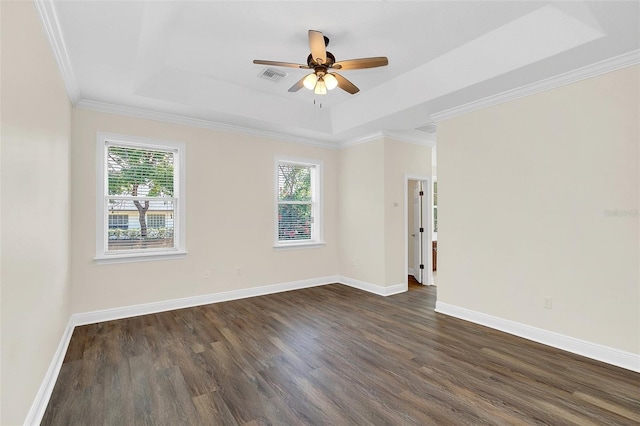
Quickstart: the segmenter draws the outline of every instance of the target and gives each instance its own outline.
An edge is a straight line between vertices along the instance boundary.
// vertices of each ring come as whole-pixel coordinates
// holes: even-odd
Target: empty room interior
[[[640,1],[390,1],[322,2],[1,0],[0,4],[1,340],[0,425],[122,424],[640,424]]]

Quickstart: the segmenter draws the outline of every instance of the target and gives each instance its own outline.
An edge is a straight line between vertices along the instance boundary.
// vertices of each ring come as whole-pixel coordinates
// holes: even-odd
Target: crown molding
[[[422,132],[426,134],[424,136],[411,133],[400,132],[394,131],[384,131],[381,133],[386,137],[403,142],[418,145],[432,148],[436,146],[436,141],[427,139],[428,138],[427,133]]]
[[[114,114],[175,124],[231,132],[292,142],[330,149],[342,149],[386,137],[408,143],[429,147],[436,147],[436,142],[416,135],[395,131],[379,131],[342,142],[330,142],[298,137],[282,133],[272,132],[237,126],[201,119],[197,119],[178,115],[153,111],[145,109],[124,106],[96,101],[81,99],[75,104],[75,108]]]
[[[66,88],[67,93],[73,105],[77,104],[81,98],[81,94],[71,64],[64,41],[55,9],[51,0],[32,0],[35,6],[46,34]]]
[[[344,141],[337,144],[338,149],[344,149],[353,146],[369,142],[380,139],[384,137],[383,131],[378,131],[373,133],[362,136]]]
[[[482,109],[551,89],[603,74],[640,63],[640,50],[636,50],[612,58],[552,77],[530,84],[506,91],[481,99],[432,114],[431,116],[436,123],[445,120]]]
[[[363,136],[338,143],[338,148],[341,149],[381,139],[388,138],[403,142],[432,148],[436,146],[436,142],[432,140],[428,140],[423,136],[406,132],[398,131],[389,131],[385,130],[383,131],[379,131]]]
[[[338,149],[337,143],[316,140],[309,138],[298,137],[281,133],[267,131],[232,125],[206,120],[193,118],[143,109],[112,104],[96,101],[82,99],[75,106],[80,109],[95,111],[163,122],[194,127],[223,131],[286,141],[330,149]]]

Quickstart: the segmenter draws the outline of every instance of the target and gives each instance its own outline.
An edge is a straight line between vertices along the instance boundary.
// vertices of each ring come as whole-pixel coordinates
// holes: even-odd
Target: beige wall
[[[384,287],[406,283],[405,268],[405,241],[404,222],[407,214],[403,207],[406,188],[405,174],[424,176],[428,177],[431,173],[431,148],[384,138],[374,141],[352,146],[340,151],[340,273],[345,277]]]
[[[438,301],[640,355],[639,201],[639,66],[633,66],[438,123],[439,237]],[[543,308],[544,297],[552,297],[552,309]],[[608,211],[626,212],[624,216],[611,216]]]
[[[385,286],[384,237],[384,140],[381,139],[348,147],[340,151],[340,186],[339,190],[340,248],[340,272],[343,276],[379,286]]]
[[[1,10],[1,134],[1,215],[2,219],[1,242],[1,387],[2,391],[0,425],[23,424],[51,362],[70,316],[69,243],[69,160],[71,107],[55,61],[32,2],[17,2],[1,1]]]
[[[431,148],[419,145],[389,139],[385,139],[384,161],[385,185],[385,255],[384,259],[386,267],[385,278],[387,285],[392,285],[406,283],[407,279],[405,272],[405,236],[404,223],[407,212],[403,212],[404,198],[406,189],[405,184],[405,175],[419,176],[427,178],[431,177]],[[412,205],[408,202],[407,210],[411,209]],[[412,193],[408,199],[412,199]]]
[[[294,281],[336,275],[338,270],[337,213],[337,183],[338,151],[240,134],[177,125],[74,108],[72,136],[72,176],[73,180],[72,219],[73,312],[85,312]],[[185,259],[119,264],[95,264],[95,215],[96,181],[95,155],[97,131],[185,142],[187,151],[186,179],[187,213],[187,255]],[[279,251],[273,249],[275,236],[274,175],[276,155],[281,155],[322,160],[324,165],[324,196],[323,201],[325,246],[321,248]],[[204,279],[204,271],[211,271],[210,278]]]

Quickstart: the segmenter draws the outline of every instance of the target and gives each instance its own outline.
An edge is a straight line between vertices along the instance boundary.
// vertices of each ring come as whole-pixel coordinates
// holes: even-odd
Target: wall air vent
[[[259,77],[268,80],[275,82],[277,82],[288,75],[287,73],[282,71],[271,68],[265,68],[259,75]]]

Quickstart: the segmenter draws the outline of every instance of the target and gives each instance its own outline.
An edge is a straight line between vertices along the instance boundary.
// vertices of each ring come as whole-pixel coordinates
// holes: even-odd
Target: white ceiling
[[[73,103],[80,107],[126,112],[168,119],[182,117],[211,126],[237,127],[325,144],[342,143],[382,131],[430,140],[433,134],[417,130],[431,122],[433,114],[557,76],[632,54],[635,59],[640,45],[640,1],[559,2],[555,1],[392,1],[317,2],[309,1],[88,1],[36,0],[58,57]],[[362,90],[354,96],[336,89],[321,97],[305,89],[290,94],[287,89],[309,71],[295,68],[275,68],[288,74],[279,83],[259,78],[265,66],[252,64],[253,59],[305,63],[309,53],[307,30],[321,30],[331,41],[328,47],[338,61],[371,56],[388,56],[388,67],[340,72]]]

